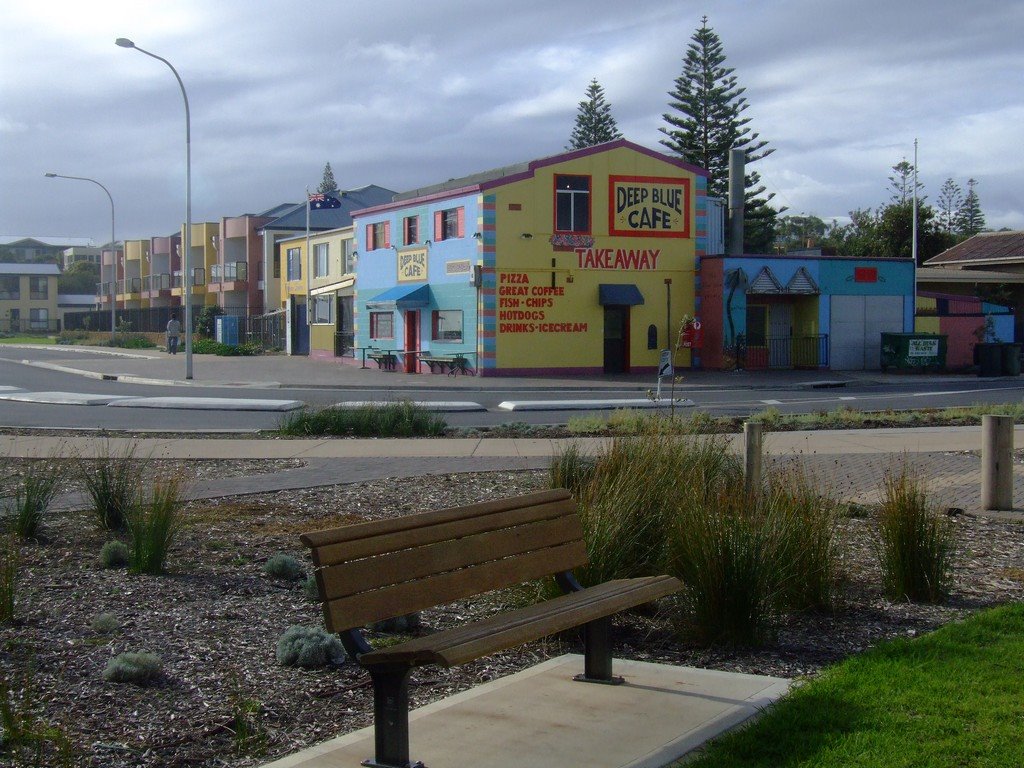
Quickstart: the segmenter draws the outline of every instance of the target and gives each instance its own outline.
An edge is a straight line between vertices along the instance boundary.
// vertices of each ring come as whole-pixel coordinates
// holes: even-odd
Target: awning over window
[[[429,284],[415,284],[413,285],[399,285],[385,291],[367,302],[367,306],[371,308],[418,307],[428,306],[431,296]]]
[[[599,284],[599,304],[603,306],[610,305],[624,305],[631,306],[644,304],[644,299],[638,287],[634,284]]]

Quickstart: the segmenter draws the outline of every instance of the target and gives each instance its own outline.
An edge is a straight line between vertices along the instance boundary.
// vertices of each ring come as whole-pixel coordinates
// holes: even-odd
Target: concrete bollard
[[[981,496],[982,508],[986,510],[1001,510],[1005,511],[1013,509],[1013,488],[1012,461],[1014,430],[1013,416],[982,415],[982,465]]]
[[[755,490],[760,488],[762,469],[762,424],[758,422],[749,422],[744,422],[744,463],[745,467],[744,484],[746,495],[750,496]]]

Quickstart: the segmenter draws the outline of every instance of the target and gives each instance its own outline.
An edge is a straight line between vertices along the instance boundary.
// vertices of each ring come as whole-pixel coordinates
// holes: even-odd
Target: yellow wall
[[[539,168],[533,177],[496,188],[496,230],[495,253],[497,296],[496,368],[602,368],[604,361],[604,309],[598,302],[599,284],[636,284],[645,302],[630,309],[629,365],[633,368],[658,365],[660,349],[675,346],[682,316],[694,314],[694,279],[697,177],[684,169],[624,147]],[[610,233],[609,176],[685,179],[689,185],[687,213],[689,237],[626,236]],[[556,174],[591,175],[591,251],[559,250],[550,242],[554,226],[554,178]],[[652,324],[657,328],[657,349],[648,349],[648,326]],[[671,318],[668,314],[666,279],[671,279]],[[676,364],[689,365],[689,351],[678,354]],[[634,261],[625,265],[619,256],[628,258],[632,249]],[[556,261],[554,286],[552,290],[552,257]]]
[[[31,299],[31,275],[5,275],[4,279],[18,279],[18,299],[0,299],[0,320],[4,321],[0,325],[5,331],[8,327],[12,309],[18,310],[21,330],[30,329],[31,309],[46,309],[48,321],[52,322],[59,319],[57,296],[58,294],[57,279],[56,275],[45,275],[47,290],[45,299]]]
[[[281,268],[281,278],[279,282],[281,287],[281,293],[280,298],[282,306],[286,306],[289,295],[301,295],[304,302],[307,291],[306,278],[307,261],[305,257],[306,249],[306,240],[304,236],[296,238],[283,239],[278,244]],[[298,280],[288,280],[288,250],[297,248],[300,252],[300,275]]]

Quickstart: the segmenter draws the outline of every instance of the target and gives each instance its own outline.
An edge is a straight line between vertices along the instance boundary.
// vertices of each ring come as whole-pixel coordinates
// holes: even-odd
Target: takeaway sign
[[[609,234],[613,236],[646,237],[675,237],[684,238],[690,236],[690,180],[677,178],[622,176],[609,176]]]

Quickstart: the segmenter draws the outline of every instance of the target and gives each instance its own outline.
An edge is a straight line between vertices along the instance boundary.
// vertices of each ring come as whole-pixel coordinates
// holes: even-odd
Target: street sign
[[[672,351],[667,349],[661,351],[658,373],[658,378],[674,375],[674,369],[672,359]]]

